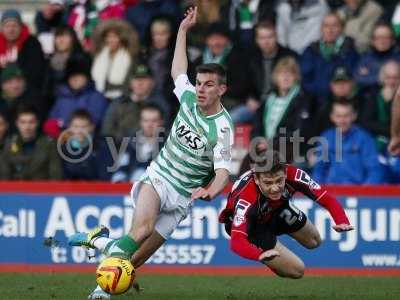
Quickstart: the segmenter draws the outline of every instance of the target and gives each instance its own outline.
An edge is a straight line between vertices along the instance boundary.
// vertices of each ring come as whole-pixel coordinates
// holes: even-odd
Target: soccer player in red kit
[[[226,207],[221,213],[219,219],[221,223],[225,223],[226,232],[231,235],[230,246],[232,251],[244,258],[262,262],[278,275],[282,277],[299,278],[303,276],[305,267],[302,260],[279,241],[276,237],[283,234],[288,234],[306,248],[311,249],[318,247],[321,243],[321,238],[315,226],[307,219],[306,215],[291,203],[291,199],[296,192],[300,192],[328,210],[335,223],[333,229],[339,232],[349,231],[353,229],[340,203],[325,190],[312,180],[306,172],[291,165],[283,163],[278,152],[269,150],[262,154],[262,158],[251,171],[245,172],[234,185],[228,199]]]

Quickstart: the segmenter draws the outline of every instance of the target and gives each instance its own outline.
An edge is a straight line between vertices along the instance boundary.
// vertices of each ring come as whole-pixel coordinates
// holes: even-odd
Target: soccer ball
[[[127,291],[131,287],[135,277],[135,270],[134,268],[129,260],[113,257],[108,257],[101,262],[97,269],[96,274],[96,280],[98,285],[106,292],[110,294],[121,294]]]

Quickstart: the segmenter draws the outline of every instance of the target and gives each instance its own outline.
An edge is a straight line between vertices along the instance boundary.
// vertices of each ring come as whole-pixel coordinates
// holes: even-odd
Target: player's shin
[[[108,256],[119,257],[123,258],[130,259],[133,254],[138,250],[139,246],[137,242],[128,235],[124,235],[121,239],[111,241],[106,244],[103,253],[104,253]]]

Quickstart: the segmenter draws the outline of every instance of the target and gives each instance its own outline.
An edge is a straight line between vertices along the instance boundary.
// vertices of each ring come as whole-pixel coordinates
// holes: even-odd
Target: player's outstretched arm
[[[211,184],[206,188],[201,188],[203,187],[198,188],[193,191],[191,199],[193,200],[200,199],[204,200],[209,201],[216,197],[219,193],[221,193],[224,188],[228,182],[229,180],[229,171],[226,169],[221,168],[221,169],[214,170],[216,174]]]
[[[177,78],[180,74],[187,74],[188,62],[186,50],[186,39],[187,31],[196,24],[197,11],[197,7],[189,8],[185,15],[185,17],[181,23],[178,30],[173,60],[172,62],[171,75],[175,82]]]

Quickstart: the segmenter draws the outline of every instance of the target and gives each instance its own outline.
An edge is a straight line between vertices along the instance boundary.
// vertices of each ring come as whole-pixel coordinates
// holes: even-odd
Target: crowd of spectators
[[[0,12],[0,158],[0,180],[104,180],[116,182],[137,180],[162,145],[179,107],[170,73],[177,27],[186,9],[193,5],[198,6],[198,22],[188,36],[189,77],[194,83],[196,66],[205,63],[219,63],[227,69],[228,89],[223,98],[223,103],[237,126],[247,124],[252,127],[251,138],[257,138],[256,148],[286,146],[288,160],[308,170],[322,183],[353,184],[400,183],[400,159],[390,156],[386,150],[390,136],[391,103],[400,84],[400,4],[395,1],[357,0],[191,0],[50,0],[36,14],[33,24],[26,24],[18,10],[12,9]],[[301,141],[298,152],[294,148],[294,135]]]

